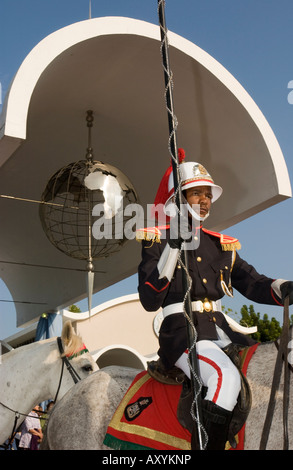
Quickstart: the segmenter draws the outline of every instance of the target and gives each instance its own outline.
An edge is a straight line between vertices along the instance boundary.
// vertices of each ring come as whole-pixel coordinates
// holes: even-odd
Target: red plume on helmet
[[[160,208],[158,208],[159,205],[163,206],[166,202],[169,196],[168,185],[170,175],[172,172],[172,161],[171,159],[170,165],[167,169],[160,183],[152,208],[152,216],[157,218],[159,217],[161,212]],[[178,150],[178,157],[179,163],[182,163],[185,159],[185,153],[184,149],[180,148]],[[166,217],[165,213],[161,215],[163,216],[165,220],[170,218]],[[157,211],[155,210],[156,208],[157,206]]]

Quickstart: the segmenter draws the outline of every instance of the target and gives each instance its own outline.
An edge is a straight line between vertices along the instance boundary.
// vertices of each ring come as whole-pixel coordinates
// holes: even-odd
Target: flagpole
[[[172,75],[170,67],[166,22],[165,15],[165,0],[158,0],[158,10],[161,39],[161,49],[164,72],[166,105],[168,113],[169,135],[169,149],[171,154],[174,183],[174,192],[176,205],[179,212],[182,202],[182,195],[180,189],[180,183],[179,164],[176,132],[177,128],[177,120],[174,111],[174,106],[172,88]],[[190,293],[190,285],[187,272],[182,268],[183,287],[186,294],[184,300],[184,309],[187,315],[187,323],[188,345],[190,352],[189,358],[191,367],[191,382],[194,401],[193,405],[195,409],[193,411],[197,426],[198,438],[200,449],[203,449],[202,437],[201,412],[198,399],[201,387],[195,377],[199,377],[196,350],[196,335],[194,326],[192,322],[192,309]],[[184,265],[188,270],[188,257],[187,250],[183,249]]]

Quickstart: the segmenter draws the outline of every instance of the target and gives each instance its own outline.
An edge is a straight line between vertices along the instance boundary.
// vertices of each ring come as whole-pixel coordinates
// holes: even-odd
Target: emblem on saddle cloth
[[[152,398],[150,397],[140,397],[137,401],[131,404],[130,404],[125,408],[124,415],[127,420],[128,421],[132,421],[138,417],[142,412],[145,409],[152,403]]]

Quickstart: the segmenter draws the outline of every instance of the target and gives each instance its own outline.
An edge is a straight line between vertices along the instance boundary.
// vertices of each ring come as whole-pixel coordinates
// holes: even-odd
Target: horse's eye
[[[93,369],[91,365],[86,365],[81,368],[86,372],[94,371],[93,370]]]

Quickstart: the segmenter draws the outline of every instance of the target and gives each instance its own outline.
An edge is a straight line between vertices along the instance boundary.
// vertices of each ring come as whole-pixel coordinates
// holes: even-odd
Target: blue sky
[[[206,51],[223,65],[240,82],[262,111],[276,135],[284,155],[291,180],[293,180],[293,91],[290,97],[289,92],[293,89],[293,70],[293,30],[292,26],[293,10],[293,0],[166,0],[166,13],[167,25],[170,30],[188,39]],[[0,105],[11,81],[25,57],[38,42],[51,33],[67,25],[87,19],[89,15],[89,0],[0,0]],[[239,238],[242,244],[241,256],[256,267],[259,272],[278,278],[293,279],[293,255],[292,244],[293,222],[293,201],[290,199],[230,228],[228,233]],[[92,17],[113,16],[124,16],[139,19],[157,24],[157,0],[112,0],[108,2],[96,0],[92,0]],[[0,339],[17,332],[14,304],[2,300],[12,300],[9,291],[0,283]],[[94,297],[95,304],[123,294],[136,292],[136,276]],[[227,300],[223,302],[226,307],[230,307],[239,312],[242,305],[252,303],[237,294],[232,302]],[[282,309],[259,305],[254,305],[257,311],[282,319]]]

